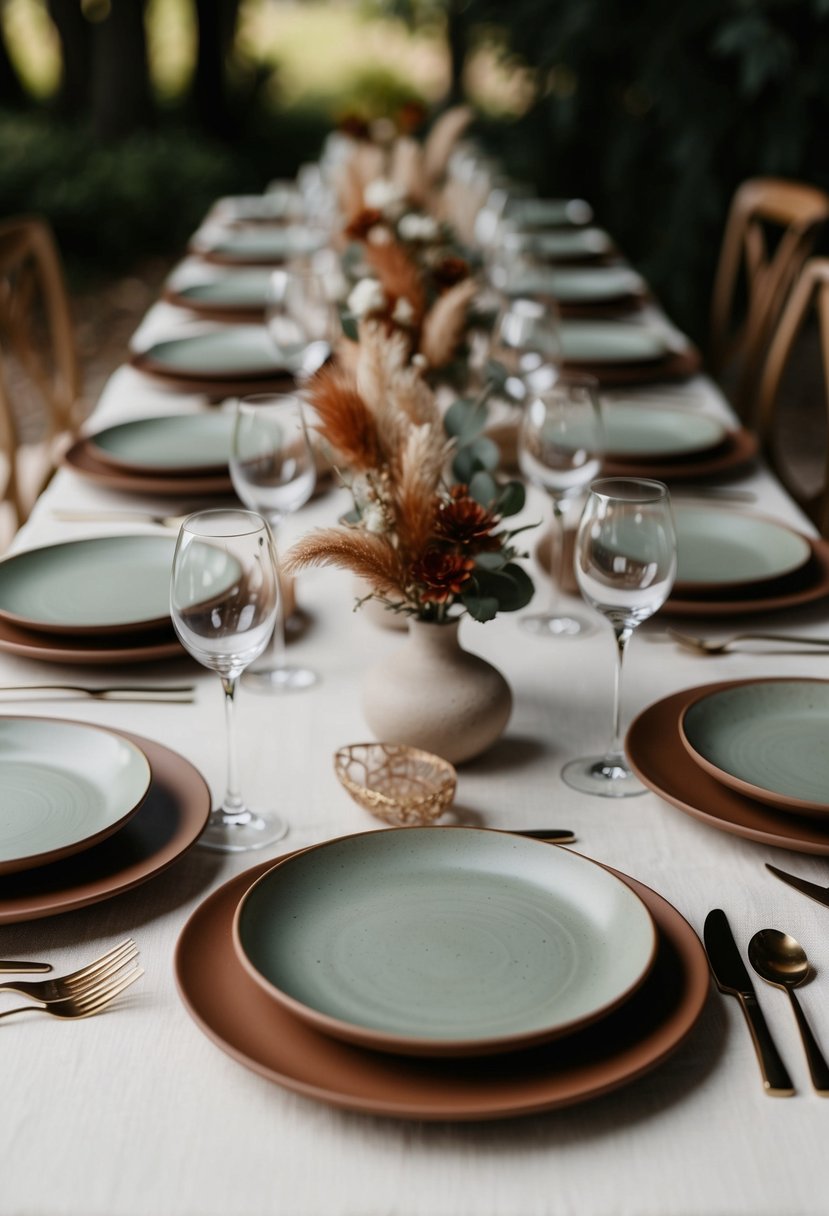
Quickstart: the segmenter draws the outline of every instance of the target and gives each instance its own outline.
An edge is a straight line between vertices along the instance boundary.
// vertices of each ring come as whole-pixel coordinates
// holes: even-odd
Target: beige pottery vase
[[[411,620],[407,640],[399,650],[368,671],[363,686],[363,712],[369,726],[379,741],[401,743],[427,750],[456,764],[479,755],[500,736],[508,721],[512,705],[512,692],[502,674],[484,659],[461,648],[458,638],[459,621],[442,624]]]

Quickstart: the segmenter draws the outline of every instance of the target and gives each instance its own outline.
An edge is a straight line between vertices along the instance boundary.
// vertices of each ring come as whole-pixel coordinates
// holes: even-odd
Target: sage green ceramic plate
[[[628,266],[597,266],[566,269],[555,269],[536,268],[517,278],[510,288],[511,295],[550,295],[563,304],[604,303],[642,293],[645,288],[644,279]]]
[[[657,939],[650,914],[630,889],[593,861],[547,844],[499,832],[447,827],[385,829],[335,840],[291,857],[258,880],[240,903],[234,927],[238,955],[249,971],[272,996],[300,1017],[335,1037],[399,1054],[456,1055],[489,1054],[560,1036],[599,1018],[627,998],[644,979],[653,962]]]
[[[675,505],[674,512],[676,526],[678,567],[675,590],[715,590],[753,584],[760,585],[794,572],[804,566],[810,559],[811,549],[807,538],[773,520],[713,507]]]
[[[184,475],[226,471],[231,453],[234,419],[232,414],[213,411],[207,413],[162,416],[139,419],[113,426],[90,436],[96,454],[114,466],[141,472],[180,473]]]
[[[216,274],[210,277],[172,282],[171,287],[182,304],[191,303],[195,306],[206,305],[219,309],[246,311],[264,310],[271,269],[245,268]]]
[[[278,357],[264,325],[228,325],[217,329],[158,342],[141,353],[141,362],[150,369],[154,368],[169,375],[235,380],[279,375],[286,372],[286,359]]]
[[[324,239],[320,233],[299,226],[256,226],[207,232],[195,240],[194,245],[199,251],[230,261],[242,263],[279,263],[291,258],[306,256],[322,247]]]
[[[508,204],[507,215],[510,222],[514,222],[519,228],[572,226],[579,226],[589,223],[593,217],[592,207],[584,200],[580,199],[518,198]]]
[[[539,233],[533,235],[529,242],[529,248],[535,255],[554,261],[566,261],[603,256],[612,250],[612,242],[608,233],[598,228],[586,227]]]
[[[0,717],[0,874],[39,866],[90,846],[117,830],[141,805],[150,787],[151,768],[143,752],[129,740],[96,726],[37,718]]]
[[[726,441],[728,430],[719,420],[703,414],[657,406],[639,405],[620,403],[604,410],[604,427],[607,457],[612,460],[661,460],[675,457],[694,456],[717,447]],[[567,431],[568,441],[574,448],[584,442],[589,442],[589,429],[570,425]]]
[[[0,617],[30,630],[71,635],[133,632],[169,623],[169,587],[175,540],[165,536],[130,535],[94,538],[72,541],[17,553],[0,562]]]
[[[724,784],[776,808],[805,814],[825,815],[829,808],[829,681],[806,679],[769,679],[738,685],[706,695],[686,708],[680,719],[682,741],[698,763]]]
[[[561,321],[558,332],[562,358],[565,363],[591,364],[606,363],[610,364],[649,362],[665,358],[670,349],[666,335],[660,330],[646,325],[614,320],[566,320]]]

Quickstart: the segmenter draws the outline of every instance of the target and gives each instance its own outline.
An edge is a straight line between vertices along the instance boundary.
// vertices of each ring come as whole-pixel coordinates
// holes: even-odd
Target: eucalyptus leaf
[[[342,331],[345,337],[354,342],[358,342],[358,323],[355,315],[347,312],[342,312],[340,317]]]
[[[475,473],[468,481],[469,493],[472,498],[482,506],[489,509],[498,495],[498,484],[489,472],[481,470]]]
[[[504,568],[507,563],[507,559],[499,552],[485,552],[477,555],[475,559],[476,568],[481,570],[497,572]]]
[[[473,619],[484,623],[495,618],[499,609],[499,602],[496,598],[469,593],[461,597],[462,602]]]
[[[501,517],[508,517],[517,514],[523,509],[526,499],[526,492],[523,483],[516,481],[511,481],[502,488],[497,500],[496,508]]]
[[[448,435],[457,439],[460,444],[464,445],[476,439],[481,433],[487,421],[487,412],[485,406],[474,399],[466,398],[459,398],[449,407],[444,416],[444,428]]]

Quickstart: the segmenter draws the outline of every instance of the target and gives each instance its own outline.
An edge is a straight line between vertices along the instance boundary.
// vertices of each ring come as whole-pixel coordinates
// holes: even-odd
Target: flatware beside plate
[[[825,648],[829,654],[829,638],[778,634],[774,633],[738,633],[719,640],[707,639],[668,628],[667,633],[680,645],[701,654],[711,656],[726,654],[738,648],[739,642],[768,642],[785,646],[783,653],[792,653],[791,647],[818,648]]]
[[[56,509],[51,512],[52,518],[61,522],[70,522],[125,523],[146,523],[178,531],[188,514],[164,515],[138,511],[92,511]]]
[[[821,1096],[829,1096],[829,1067],[810,1026],[795,995],[794,989],[804,983],[811,975],[811,970],[805,950],[793,937],[775,929],[763,929],[754,934],[749,943],[748,954],[753,968],[766,982],[785,991],[791,1003],[807,1058],[811,1078],[816,1092]]]
[[[72,997],[78,997],[106,985],[138,956],[138,948],[133,939],[127,939],[88,964],[66,975],[41,981],[17,981],[0,983],[0,992],[11,992],[50,1004]]]
[[[708,912],[704,925],[704,943],[713,975],[720,991],[736,998],[747,1023],[760,1067],[764,1088],[769,1096],[792,1096],[795,1090],[785,1065],[777,1049],[757,1000],[751,979],[739,953],[725,913],[721,908]]]
[[[27,961],[11,960],[0,960],[0,974],[46,973],[52,971],[52,965],[47,963]]]
[[[829,907],[829,887],[824,887],[805,879],[782,870],[767,862],[765,867],[777,878],[826,907]]]
[[[107,686],[101,687],[67,684],[28,684],[24,685],[0,686],[0,694],[15,694],[23,696],[31,692],[63,692],[79,697],[86,697],[97,700],[192,704],[194,700],[195,686],[190,685],[170,686]],[[0,702],[9,698],[2,696]]]

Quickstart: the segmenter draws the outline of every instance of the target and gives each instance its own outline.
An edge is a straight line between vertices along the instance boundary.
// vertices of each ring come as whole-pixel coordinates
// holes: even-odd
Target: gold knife
[[[829,888],[821,886],[812,882],[786,872],[766,862],[766,868],[777,877],[789,885],[825,906],[829,908]]]
[[[9,960],[5,961],[0,961],[0,974],[25,973],[41,973],[50,972],[52,968],[51,964],[27,961],[18,961]]]
[[[713,909],[706,917],[703,934],[706,951],[713,974],[720,991],[737,998],[749,1028],[760,1068],[765,1092],[771,1096],[792,1096],[795,1091],[789,1074],[772,1038],[755,993],[750,977],[740,955],[725,913],[722,909]]]

